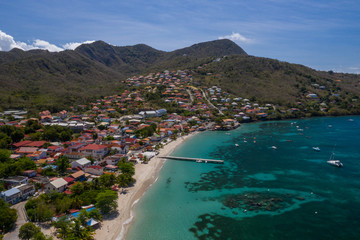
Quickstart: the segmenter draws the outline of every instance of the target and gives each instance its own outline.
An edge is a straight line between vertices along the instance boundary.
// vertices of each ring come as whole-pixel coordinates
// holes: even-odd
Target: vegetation
[[[10,176],[20,175],[24,172],[22,171],[31,170],[35,170],[36,166],[35,162],[24,156],[16,160],[10,159],[10,151],[4,149],[0,149],[0,177],[2,178]]]
[[[48,237],[46,236],[42,233],[40,228],[35,226],[32,222],[28,222],[21,226],[20,228],[18,237],[22,240],[51,240],[52,238],[53,237]]]
[[[235,95],[255,99],[260,103],[268,102],[280,105],[293,105],[301,95],[311,92],[320,92],[310,85],[315,82],[326,87],[327,91],[343,95],[339,104],[328,110],[329,114],[357,113],[357,111],[348,107],[353,95],[358,96],[359,92],[358,84],[360,75],[317,71],[300,65],[292,64],[270,59],[248,56],[239,46],[228,40],[217,40],[198,44],[171,52],[163,52],[141,44],[133,46],[123,47],[112,46],[100,41],[80,46],[76,50],[53,53],[41,50],[25,52],[17,49],[7,52],[0,52],[0,108],[6,109],[26,107],[32,116],[37,115],[38,111],[48,109],[52,112],[57,112],[75,105],[87,103],[103,95],[111,95],[126,87],[123,81],[128,77],[137,74],[153,72],[171,68],[175,69],[186,68],[193,71],[194,84],[209,86],[216,85]],[[170,103],[156,102],[161,95],[157,92],[146,95],[147,105],[158,104],[174,112],[183,111]],[[70,135],[64,133],[60,136],[56,136],[53,131],[49,131],[42,138],[48,140],[57,138],[66,139]],[[33,131],[38,127],[32,122],[25,131],[27,135],[30,131],[34,139],[38,138],[40,134]],[[7,145],[15,141],[0,134],[0,144]],[[141,134],[146,135],[150,134],[144,130]],[[345,112],[340,110],[346,107]]]
[[[1,200],[0,198],[0,228],[2,233],[5,233],[12,229],[17,219],[17,213],[15,209],[11,209],[9,204],[5,203],[2,198]]]

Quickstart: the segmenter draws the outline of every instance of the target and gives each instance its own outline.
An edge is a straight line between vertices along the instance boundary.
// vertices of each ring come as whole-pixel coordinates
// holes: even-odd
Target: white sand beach
[[[105,219],[102,223],[101,229],[96,230],[95,239],[100,240],[104,239],[111,240],[109,239],[116,240],[125,239],[126,234],[132,221],[132,209],[135,203],[156,180],[163,165],[166,160],[158,157],[163,156],[170,155],[175,149],[175,148],[188,139],[196,134],[196,132],[191,134],[184,137],[180,137],[175,141],[170,142],[161,149],[159,154],[150,160],[148,164],[137,164],[135,167],[135,176],[136,182],[134,186],[127,189],[127,193],[123,194],[119,193],[118,204],[118,214],[115,218],[108,220]]]

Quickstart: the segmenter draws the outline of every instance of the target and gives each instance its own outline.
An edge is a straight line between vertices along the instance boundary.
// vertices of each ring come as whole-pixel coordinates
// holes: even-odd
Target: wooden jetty
[[[172,160],[178,160],[187,161],[191,161],[201,163],[208,163],[223,164],[224,162],[224,160],[209,159],[197,158],[180,157],[170,156],[160,156],[160,158],[164,158]]]

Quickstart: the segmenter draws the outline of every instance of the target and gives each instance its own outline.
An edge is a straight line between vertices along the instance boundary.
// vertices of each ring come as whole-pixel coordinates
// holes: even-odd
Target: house
[[[99,166],[90,166],[86,168],[83,170],[87,173],[98,176],[103,175],[103,169]]]
[[[52,181],[45,186],[45,192],[48,193],[52,191],[55,191],[60,193],[65,191],[66,188],[68,183],[62,178],[55,179],[57,180]]]
[[[5,191],[4,191],[0,193],[0,197],[6,202],[11,204],[15,204],[21,201],[21,192],[20,190],[16,188],[12,188],[12,189]]]
[[[23,184],[21,185],[16,187],[19,191],[20,189],[21,194],[21,198],[24,200],[28,198],[29,196],[33,196],[35,192],[35,188],[33,184]]]
[[[108,152],[108,150],[107,146],[103,145],[94,144],[90,144],[88,145],[83,147],[79,149],[79,151],[87,156],[92,156],[96,158],[100,158],[105,156]]]
[[[36,175],[37,174],[35,170],[27,170],[23,172],[23,175],[32,178],[30,177],[35,177]]]
[[[91,161],[90,161],[86,158],[82,158],[78,160],[71,163],[71,168],[75,169],[75,168],[79,167],[79,168],[83,169],[90,166],[91,165]]]
[[[6,178],[3,180],[5,184],[5,186],[9,189],[15,186],[21,185],[22,184],[26,184],[28,181],[28,177],[22,176],[12,176],[7,178]]]
[[[118,170],[118,166],[112,165],[107,165],[103,168],[107,171],[114,172]]]
[[[75,181],[75,179],[71,177],[64,177],[64,179],[68,184],[68,186],[74,183]]]
[[[75,179],[75,181],[81,181],[85,180],[85,172],[83,171],[78,171],[70,175],[71,177]]]
[[[306,96],[308,98],[318,98],[317,94],[315,94],[311,93]]]

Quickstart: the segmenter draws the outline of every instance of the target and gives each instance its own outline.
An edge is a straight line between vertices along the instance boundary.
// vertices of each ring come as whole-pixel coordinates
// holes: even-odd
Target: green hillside
[[[250,56],[241,48],[230,40],[218,40],[196,44],[189,47],[169,52],[160,51],[143,44],[121,47],[113,46],[101,41],[83,45],[74,50],[69,50],[57,53],[52,53],[42,50],[23,51],[18,49],[14,49],[8,52],[0,52],[0,108],[4,109],[15,108],[25,108],[34,113],[40,110],[49,109],[54,112],[73,105],[82,104],[99,97],[114,94],[126,86],[122,82],[129,77],[135,75],[167,70],[188,69],[193,71],[195,83],[207,86],[217,85],[238,96],[257,99],[258,101],[292,105],[305,94],[313,92],[321,96],[325,93],[314,87],[310,84],[318,84],[326,88],[327,94],[331,93],[342,94],[345,98],[357,98],[360,93],[359,87],[360,75],[325,72],[321,72],[299,65],[282,62],[276,60]]]

